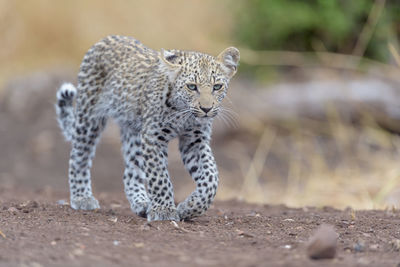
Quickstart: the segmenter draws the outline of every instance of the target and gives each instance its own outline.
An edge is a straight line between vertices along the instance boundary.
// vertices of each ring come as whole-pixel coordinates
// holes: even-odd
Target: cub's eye
[[[217,91],[221,89],[223,85],[221,84],[214,84],[213,89],[213,90]]]
[[[195,84],[188,84],[186,85],[189,90],[196,91],[197,89],[197,85]]]

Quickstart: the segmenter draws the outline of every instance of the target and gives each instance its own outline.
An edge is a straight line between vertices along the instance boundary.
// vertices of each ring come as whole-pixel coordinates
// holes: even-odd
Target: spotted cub
[[[211,127],[213,120],[222,109],[221,103],[227,92],[229,82],[236,72],[239,59],[239,51],[232,47],[226,49],[216,57],[196,52],[173,50],[163,50],[159,52],[148,48],[133,38],[121,36],[109,36],[92,46],[83,59],[78,76],[77,89],[71,83],[63,84],[58,91],[56,108],[59,124],[66,138],[72,145],[69,163],[70,206],[75,209],[88,210],[99,209],[99,203],[92,193],[90,171],[96,145],[108,119],[112,118],[119,124],[125,167],[123,178],[124,189],[132,210],[149,221],[160,220],[186,220],[202,214],[208,209],[215,196],[218,184],[218,170],[210,147]],[[175,207],[173,187],[167,169],[167,150],[168,142],[175,137],[179,138],[179,148],[185,167],[191,175],[196,184],[196,189],[179,205]]]

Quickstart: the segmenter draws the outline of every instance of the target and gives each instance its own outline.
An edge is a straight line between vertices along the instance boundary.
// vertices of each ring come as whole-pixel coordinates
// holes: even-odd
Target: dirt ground
[[[343,211],[330,208],[312,208],[294,209],[283,206],[254,205],[238,202],[218,202],[203,216],[189,222],[155,222],[149,223],[144,219],[132,214],[122,193],[103,193],[98,196],[102,207],[96,212],[73,211],[68,204],[66,192],[57,192],[50,189],[28,191],[16,188],[0,188],[0,266],[190,266],[361,266],[400,266],[400,212],[396,210],[380,211],[353,211],[349,209]],[[307,241],[320,224],[331,224],[339,235],[336,258],[329,260],[312,260],[307,257],[306,251]]]

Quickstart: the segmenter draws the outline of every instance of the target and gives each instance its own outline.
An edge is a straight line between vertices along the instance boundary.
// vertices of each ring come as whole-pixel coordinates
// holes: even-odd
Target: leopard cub
[[[215,196],[218,184],[218,170],[210,146],[212,120],[223,110],[221,103],[227,92],[229,81],[236,72],[239,59],[239,51],[232,47],[226,49],[216,57],[196,52],[173,50],[156,51],[148,48],[133,38],[121,36],[109,36],[92,46],[83,59],[78,76],[77,88],[68,83],[62,85],[58,91],[56,108],[59,124],[66,138],[72,145],[69,163],[69,179],[71,207],[75,209],[90,210],[99,208],[99,203],[92,194],[90,172],[96,145],[109,117],[114,119],[120,127],[122,148],[125,164],[125,169],[123,177],[124,189],[132,210],[149,221],[160,220],[185,220],[203,214],[209,207]],[[179,205],[175,206],[173,188],[167,169],[167,152],[168,142],[175,137],[179,138],[179,148],[185,167],[191,175],[196,184],[196,189]]]

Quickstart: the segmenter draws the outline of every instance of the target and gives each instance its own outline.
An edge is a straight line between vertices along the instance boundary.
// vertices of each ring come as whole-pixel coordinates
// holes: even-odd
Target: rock
[[[330,259],[335,257],[336,251],[336,247],[338,235],[335,231],[333,227],[329,225],[321,225],[310,239],[307,246],[307,254],[310,258],[315,259]]]

